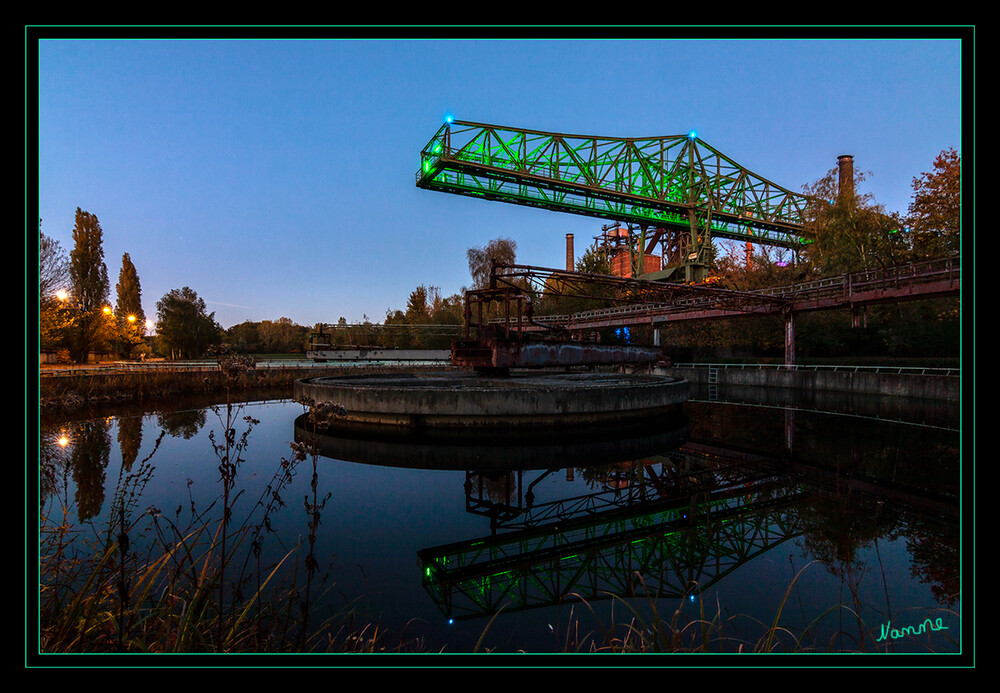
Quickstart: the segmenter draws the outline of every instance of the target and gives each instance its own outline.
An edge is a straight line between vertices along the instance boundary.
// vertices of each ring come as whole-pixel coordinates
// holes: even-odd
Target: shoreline
[[[243,369],[238,373],[224,372],[218,363],[207,362],[158,367],[128,365],[80,366],[68,370],[77,372],[42,375],[41,368],[38,381],[39,409],[48,413],[68,412],[96,405],[109,404],[149,403],[166,398],[203,395],[244,395],[265,390],[288,389],[289,397],[295,380],[309,376],[340,375],[362,371],[366,373],[393,373],[413,370],[415,365],[401,366],[381,364],[364,364],[349,366],[335,364],[274,366],[262,365]],[[430,366],[436,369],[451,366]]]

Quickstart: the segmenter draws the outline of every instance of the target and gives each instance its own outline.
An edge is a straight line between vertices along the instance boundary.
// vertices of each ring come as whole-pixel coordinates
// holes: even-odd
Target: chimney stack
[[[839,186],[838,199],[843,200],[846,195],[848,199],[852,199],[854,194],[853,183],[853,155],[840,155],[838,158],[839,180]]]
[[[575,271],[574,239],[574,235],[569,232],[566,236],[566,271]]]

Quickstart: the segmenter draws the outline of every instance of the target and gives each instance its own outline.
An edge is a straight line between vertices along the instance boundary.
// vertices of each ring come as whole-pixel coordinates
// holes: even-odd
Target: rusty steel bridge
[[[614,289],[605,293],[604,299],[621,305],[566,315],[537,316],[533,319],[539,324],[525,326],[530,330],[541,330],[546,325],[571,330],[581,330],[697,319],[726,318],[753,315],[790,314],[829,309],[850,309],[856,312],[869,305],[958,295],[960,288],[960,257],[953,256],[876,270],[836,276],[788,286],[749,291],[740,291],[708,286],[677,284],[519,265],[500,265],[495,268],[496,285],[517,288],[535,286],[539,295],[593,298],[597,293],[595,286]]]
[[[474,330],[493,339],[500,334],[508,344],[520,349],[522,339],[531,334],[572,334],[604,328],[662,324],[667,322],[772,315],[781,316],[785,322],[785,363],[794,364],[794,317],[798,314],[818,310],[849,309],[856,324],[862,324],[866,307],[880,303],[918,300],[960,295],[960,257],[954,256],[893,267],[883,270],[854,273],[793,285],[753,291],[740,291],[710,286],[682,284],[511,264],[493,266],[490,289],[468,292],[466,299],[466,340],[472,339]],[[600,301],[611,306],[565,314],[536,315],[533,308],[536,303],[568,298]],[[503,305],[502,315],[486,320],[472,311],[490,302]]]

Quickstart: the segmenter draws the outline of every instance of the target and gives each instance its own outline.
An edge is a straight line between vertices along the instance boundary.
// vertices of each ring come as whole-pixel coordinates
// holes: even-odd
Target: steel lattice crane
[[[656,275],[644,274],[644,264],[633,269],[633,276],[699,282],[707,276],[712,238],[720,238],[799,250],[810,241],[803,228],[811,197],[785,189],[751,172],[697,138],[695,134],[642,138],[618,138],[572,135],[462,121],[450,121],[443,124],[421,151],[421,167],[415,184],[422,188],[601,218],[637,227],[632,241],[637,247],[633,257],[641,258],[659,247],[667,267]]]

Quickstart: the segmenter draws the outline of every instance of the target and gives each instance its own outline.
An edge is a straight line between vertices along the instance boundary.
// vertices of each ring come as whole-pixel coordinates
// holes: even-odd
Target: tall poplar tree
[[[72,295],[71,299],[77,312],[77,322],[73,337],[74,357],[78,363],[86,362],[89,353],[98,343],[108,321],[102,310],[109,304],[109,279],[104,259],[103,242],[103,231],[96,216],[77,207],[73,232],[74,247],[70,254],[70,264],[69,271]]]
[[[146,319],[141,302],[141,286],[136,269],[128,253],[123,253],[122,264],[116,289],[116,301],[114,313],[120,342],[126,352],[131,353],[132,348],[142,343]]]

